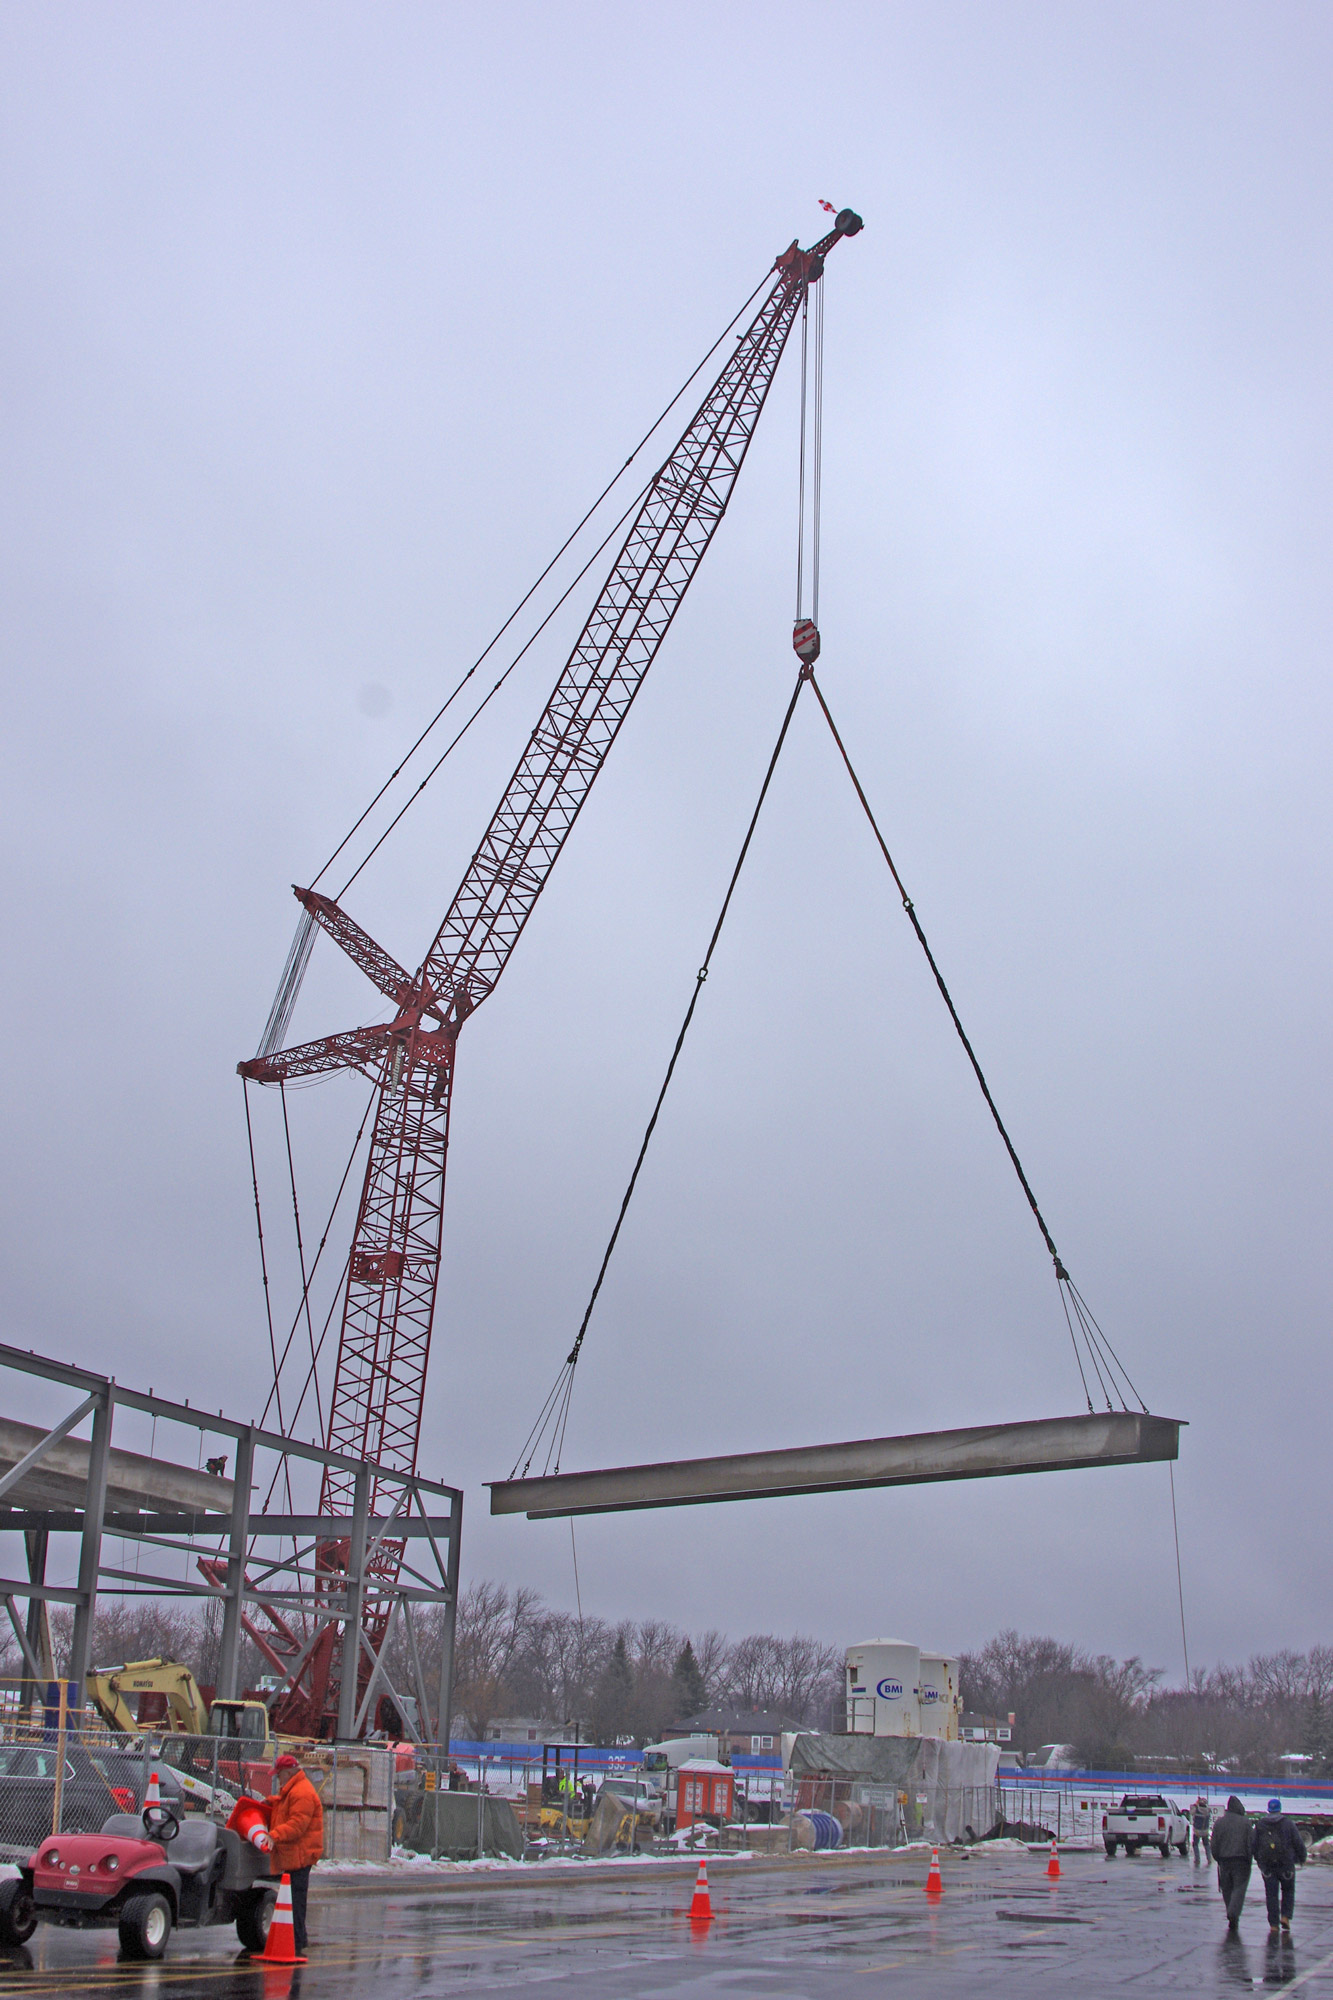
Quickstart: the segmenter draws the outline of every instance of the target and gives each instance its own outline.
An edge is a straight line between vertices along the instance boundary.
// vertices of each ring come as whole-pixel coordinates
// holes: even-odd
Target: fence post
[[[58,1684],[58,1715],[55,1781],[53,1802],[52,1835],[58,1834],[62,1829],[63,1800],[67,1734],[67,1720],[68,1684],[62,1679]]]

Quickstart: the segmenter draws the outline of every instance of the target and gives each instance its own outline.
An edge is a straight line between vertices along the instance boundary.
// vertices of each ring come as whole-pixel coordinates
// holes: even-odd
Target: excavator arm
[[[87,1697],[92,1700],[109,1727],[131,1733],[141,1728],[130,1698],[145,1694],[161,1695],[165,1700],[171,1730],[200,1735],[208,1733],[209,1713],[192,1670],[181,1662],[155,1658],[89,1673],[86,1681]]]

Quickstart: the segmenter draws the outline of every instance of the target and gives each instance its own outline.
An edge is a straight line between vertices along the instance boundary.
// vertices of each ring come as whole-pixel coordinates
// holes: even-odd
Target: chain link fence
[[[43,1839],[56,1832],[96,1832],[113,1813],[141,1810],[147,1795],[153,1738],[110,1729],[86,1711],[72,1707],[68,1682],[52,1682],[40,1688],[31,1681],[0,1681],[0,1859],[25,1861]],[[159,1794],[182,1816],[206,1814],[225,1821],[238,1795],[220,1768],[217,1744],[209,1757],[198,1759],[198,1768],[173,1769],[164,1758],[159,1767]]]
[[[96,1832],[113,1813],[142,1811],[155,1763],[161,1800],[182,1818],[203,1816],[225,1824],[240,1796],[266,1797],[272,1788],[272,1764],[236,1738],[147,1730],[132,1733],[113,1730],[87,1710],[72,1707],[68,1682],[0,1681],[0,1860],[25,1862],[42,1840],[55,1833]],[[396,1756],[387,1746],[368,1745],[300,1747],[299,1761],[319,1793],[324,1810],[324,1856],[328,1860],[388,1861],[394,1838],[405,1832],[405,1819],[395,1797]]]

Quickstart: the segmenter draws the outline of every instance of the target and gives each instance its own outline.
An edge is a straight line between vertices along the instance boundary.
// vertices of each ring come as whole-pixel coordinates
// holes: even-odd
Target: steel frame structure
[[[343,1677],[335,1733],[346,1740],[362,1733],[381,1687],[394,1701],[410,1732],[430,1741],[448,1736],[463,1500],[461,1490],[405,1472],[378,1472],[354,1458],[127,1387],[94,1372],[0,1344],[0,1369],[44,1380],[83,1398],[0,1477],[0,1532],[22,1532],[26,1538],[28,1577],[0,1576],[0,1594],[28,1671],[38,1683],[50,1677],[38,1638],[42,1607],[54,1603],[74,1607],[69,1679],[77,1705],[87,1673],[98,1594],[172,1596],[219,1601],[223,1605],[218,1693],[237,1697],[241,1635],[249,1635],[272,1666],[295,1683],[326,1632],[358,1632],[366,1673]],[[112,1432],[119,1408],[231,1441],[234,1477],[220,1483],[218,1507],[165,1506],[146,1490],[133,1510],[123,1506],[126,1467],[154,1462],[115,1451]],[[51,1461],[52,1453],[91,1419],[79,1504],[33,1507],[23,1494]],[[350,1505],[280,1513],[251,1506],[265,1457],[287,1491],[292,1476],[318,1474],[321,1494],[346,1492]],[[386,1633],[396,1617],[405,1623],[419,1726],[365,1633]],[[413,1621],[414,1605],[443,1607],[441,1663],[435,1698],[424,1684]],[[46,1582],[51,1536],[78,1537],[77,1581],[71,1586]],[[144,1551],[193,1561],[195,1575],[171,1576],[141,1567]],[[132,1569],[104,1560],[103,1543],[108,1537],[137,1543],[140,1566]],[[330,1544],[345,1552],[336,1582],[318,1562],[317,1552]],[[383,1576],[379,1554],[390,1535],[400,1554],[391,1580]],[[175,1468],[167,1464],[160,1482],[145,1472],[144,1485],[169,1491]],[[28,1617],[20,1620],[18,1599],[27,1600]]]
[[[301,903],[394,1005],[394,1019],[256,1057],[237,1066],[243,1078],[268,1085],[354,1067],[375,1080],[379,1095],[344,1287],[340,1335],[326,1430],[330,1452],[371,1465],[376,1498],[383,1479],[415,1469],[439,1276],[445,1169],[457,1033],[465,1020],[495,987],[725,512],[792,328],[831,247],[863,226],[849,208],[809,251],[794,243],[775,262],[772,286],[646,493],[597,599],[417,973],[408,973],[328,896],[296,888]],[[344,1673],[331,1624],[308,1681],[310,1700],[329,1704]],[[349,1550],[342,1542],[320,1545],[318,1563],[336,1594]],[[350,1469],[329,1464],[320,1510],[345,1502]],[[403,1553],[396,1539],[385,1538],[377,1552],[375,1576],[388,1587]],[[383,1642],[375,1614],[366,1626],[372,1656]]]

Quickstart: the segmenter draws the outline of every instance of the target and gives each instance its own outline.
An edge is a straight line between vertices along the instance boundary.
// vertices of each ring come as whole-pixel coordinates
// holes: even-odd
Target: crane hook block
[[[811,619],[800,619],[795,624],[793,634],[793,647],[798,657],[807,665],[813,665],[820,653],[820,633]]]

